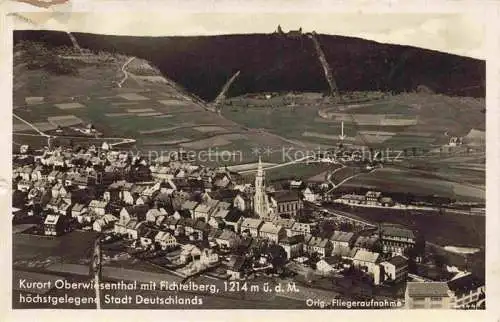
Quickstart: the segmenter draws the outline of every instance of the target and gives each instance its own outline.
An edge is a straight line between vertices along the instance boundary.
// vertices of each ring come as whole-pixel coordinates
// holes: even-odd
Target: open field
[[[148,98],[139,94],[131,92],[132,93],[125,93],[117,95],[119,97],[125,99],[129,101],[143,101],[148,100]]]
[[[140,113],[136,114],[136,116],[143,117],[150,117],[152,116],[157,117],[155,116],[160,116],[163,114],[159,112],[146,112],[144,113]]]
[[[472,129],[484,129],[484,114],[480,113],[485,100],[451,98],[441,95],[405,94],[382,97],[379,93],[372,97],[378,100],[354,102],[341,112],[341,106],[333,105],[319,93],[273,94],[269,99],[262,95],[252,95],[230,98],[222,109],[222,117],[206,110],[177,85],[167,79],[165,83],[151,83],[130,77],[119,89],[115,84],[123,78],[122,65],[128,58],[123,57],[109,63],[90,64],[78,69],[78,75],[51,75],[39,70],[24,70],[19,66],[14,73],[16,113],[30,122],[47,122],[48,117],[63,117],[69,112],[84,123],[92,123],[97,130],[107,137],[129,137],[137,140],[135,147],[139,149],[161,149],[163,145],[170,148],[182,147],[197,150],[212,147],[220,147],[226,150],[242,152],[243,159],[240,163],[256,162],[255,149],[267,149],[269,153],[267,162],[278,163],[286,162],[283,151],[288,148],[298,152],[311,151],[320,147],[332,147],[340,142],[341,125],[339,120],[325,120],[319,112],[325,110],[340,114],[345,120],[344,129],[347,139],[359,145],[365,141],[373,147],[401,147],[428,146],[438,140],[446,140],[445,129],[451,133],[456,130],[468,133]],[[144,63],[138,63],[136,72],[144,76],[155,75],[142,72],[149,68]],[[367,122],[352,125],[351,113],[355,118],[366,118]],[[17,144],[36,139],[19,135],[16,139]],[[26,98],[30,98],[39,104],[26,107]],[[357,93],[357,97],[369,99],[366,93]],[[56,123],[68,127],[69,120]],[[71,109],[61,110],[57,105]],[[444,116],[436,120],[437,113]],[[465,193],[459,186],[458,193]]]
[[[95,239],[97,234],[93,232],[85,232],[75,231],[59,237],[51,237],[31,235],[22,233],[18,234],[13,234],[13,262],[14,266],[28,266],[33,262],[46,259],[48,257],[57,257],[61,261],[67,263],[76,263],[82,258],[87,257]]]
[[[270,169],[265,169],[266,180],[271,181],[283,180],[284,179],[305,180],[311,177],[319,174],[325,171],[330,168],[329,165],[316,163],[314,164],[307,164],[302,162],[300,163],[291,164],[280,167],[274,167],[274,169],[272,165]],[[256,172],[252,171],[244,174],[244,176],[251,180],[254,178]]]
[[[242,164],[238,165],[230,166],[227,168],[231,171],[235,171],[237,172],[239,171],[256,170],[258,166],[258,163],[250,163],[246,164]],[[268,167],[276,165],[275,163],[270,163],[262,162],[262,166],[264,169]]]
[[[205,148],[222,146],[230,144],[234,140],[244,139],[246,137],[240,134],[239,134],[229,134],[225,135],[220,135],[205,139],[186,143],[179,144],[183,147],[191,149],[201,149]]]
[[[48,117],[47,120],[51,123],[57,126],[66,127],[80,124],[84,123],[84,121],[76,116],[74,115],[62,115],[64,116],[60,116]]]
[[[143,145],[148,146],[160,146],[177,145],[185,142],[189,142],[190,140],[191,139],[181,138],[180,139],[172,140],[145,140],[143,141]]]
[[[69,103],[65,103],[55,104],[56,107],[62,110],[67,110],[80,108],[84,108],[86,106],[82,104],[77,102],[71,102]]]
[[[141,108],[137,109],[127,109],[127,112],[133,114],[140,113],[155,112],[155,110],[151,108]]]
[[[342,111],[343,106],[324,107],[320,104],[307,104],[307,99],[302,98],[301,102],[292,107],[284,107],[264,99],[248,98],[241,97],[232,99],[233,105],[224,107],[223,114],[228,118],[248,127],[261,128],[290,138],[303,139],[305,135],[309,141],[323,143],[334,140],[340,133],[340,122],[344,120],[344,131],[347,136],[361,141],[365,140],[377,147],[407,148],[428,146],[439,140],[445,142],[449,141],[444,132],[467,134],[471,128],[484,128],[485,120],[480,108],[484,106],[484,100],[468,98],[448,97],[442,95],[420,94],[400,94],[372,102],[349,106]],[[380,132],[395,133],[391,137],[386,134],[387,140],[374,136],[369,132]],[[443,115],[439,119],[435,115]]]
[[[103,114],[107,117],[117,117],[128,116],[131,114],[127,113],[105,113],[107,114]]]
[[[12,131],[15,132],[31,132],[35,133],[32,127],[25,123],[18,122],[14,122],[12,126]],[[53,124],[46,122],[37,122],[32,125],[34,126],[41,131],[48,131],[58,129],[56,128],[58,127]]]
[[[485,216],[474,216],[450,214],[427,213],[418,211],[403,210],[351,207],[348,211],[364,219],[377,223],[382,223],[384,222],[398,224],[413,228],[422,233],[427,241],[443,246],[485,247]]]
[[[228,131],[224,128],[219,126],[196,126],[198,127],[192,127],[197,131],[205,133],[214,132],[226,132]]]
[[[461,201],[480,202],[484,202],[485,198],[485,190],[480,188],[468,185],[462,183],[444,180],[430,173],[425,176],[422,172],[389,168],[383,168],[375,172],[362,174],[345,183],[343,187],[363,187],[388,192],[394,192],[411,193],[417,195],[433,195],[455,199]]]

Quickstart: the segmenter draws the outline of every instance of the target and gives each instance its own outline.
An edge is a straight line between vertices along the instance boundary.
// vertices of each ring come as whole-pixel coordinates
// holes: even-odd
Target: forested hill
[[[207,100],[212,100],[231,76],[240,69],[241,74],[231,87],[229,94],[231,96],[254,92],[287,91],[326,91],[328,86],[311,40],[306,36],[292,38],[276,34],[261,34],[177,37],[134,37],[73,33],[81,47],[93,50],[102,50],[140,57],[149,61],[160,69],[163,74],[182,85],[195,94]],[[485,61],[413,47],[383,44],[358,38],[324,35],[317,35],[318,39],[334,74],[339,89],[343,91],[360,90],[377,90],[398,92],[415,90],[424,86],[432,91],[449,95],[485,97]],[[49,46],[72,45],[67,33],[50,31],[15,31],[14,38],[15,43],[23,40],[40,41]]]

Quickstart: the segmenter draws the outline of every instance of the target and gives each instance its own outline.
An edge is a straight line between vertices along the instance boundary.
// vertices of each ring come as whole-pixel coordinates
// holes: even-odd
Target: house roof
[[[327,246],[330,241],[328,239],[319,237],[313,237],[308,241],[308,245],[312,247],[317,247],[324,248]]]
[[[282,226],[276,225],[271,222],[266,222],[261,226],[260,231],[260,232],[265,233],[274,234],[278,234],[279,232],[282,228]]]
[[[188,200],[184,202],[181,207],[183,209],[194,210],[198,204],[197,202],[190,200]]]
[[[377,198],[381,196],[381,192],[377,191],[369,191],[366,193],[366,197],[368,197]]]
[[[358,250],[356,253],[356,254],[353,259],[354,260],[365,262],[375,263],[378,261],[379,257],[380,254],[371,252],[369,251],[362,250]]]
[[[157,241],[161,240],[166,233],[167,232],[162,231],[158,231],[154,238]]]
[[[63,201],[62,200],[61,197],[57,196],[59,197],[54,197],[50,199],[49,204],[53,206],[58,206],[59,203]]]
[[[155,223],[157,226],[161,226],[164,221],[166,220],[166,216],[162,214],[162,215],[157,216],[155,222]]]
[[[342,199],[351,200],[365,200],[366,198],[366,196],[353,194],[346,194],[341,197]]]
[[[95,220],[94,224],[98,224],[102,226],[104,226],[114,222],[118,220],[116,217],[110,214],[108,214],[101,217],[96,220]]]
[[[111,214],[105,214],[105,215],[100,218],[102,218],[107,222],[119,221],[117,220],[119,219],[115,216]]]
[[[295,222],[292,227],[292,231],[293,230],[299,231],[310,230],[310,228],[313,224],[311,223]]]
[[[349,257],[351,250],[348,246],[335,246],[333,249],[332,253],[336,255],[337,255],[344,257]]]
[[[280,190],[282,191],[277,191],[272,194],[274,199],[279,203],[282,202],[296,201],[300,200],[300,197],[297,191],[285,190]]]
[[[60,217],[60,215],[48,214],[44,222],[44,224],[55,224],[59,221]]]
[[[390,236],[408,238],[412,239],[416,238],[412,230],[392,225],[384,225],[380,228],[382,236],[382,237],[386,236]]]
[[[73,206],[72,211],[82,211],[85,207],[85,205],[83,204],[77,203]]]
[[[238,222],[238,220],[244,216],[244,213],[240,210],[238,208],[234,208],[230,210],[229,210],[227,214],[224,218],[224,221],[234,223]]]
[[[231,207],[231,203],[229,202],[216,200],[219,202],[216,205],[217,208],[220,209],[226,209],[226,210],[230,208]]]
[[[136,229],[137,224],[137,220],[136,219],[132,219],[126,224],[126,228],[129,229]]]
[[[236,195],[240,192],[236,190],[224,189],[219,189],[217,190],[209,193],[210,196],[215,199],[220,200],[228,200],[232,201],[236,196]]]
[[[59,205],[59,210],[64,210],[62,211],[67,210],[71,207],[71,204],[65,202],[61,202]]]
[[[234,239],[236,236],[236,234],[234,232],[227,230],[223,230],[221,234],[217,237],[215,238],[219,239],[226,240]]]
[[[223,209],[218,209],[212,216],[214,217],[222,220],[226,218],[229,212],[229,210]]]
[[[259,227],[263,222],[263,221],[259,219],[249,218],[245,218],[242,223],[242,229],[245,228],[251,228],[258,229]]]
[[[221,235],[223,231],[219,229],[210,229],[209,234],[208,232],[208,237],[212,238],[216,238]]]
[[[282,239],[279,243],[281,246],[281,244],[290,245],[294,245],[300,243],[304,241],[304,236],[302,235],[296,235],[292,236],[288,236]]]
[[[201,230],[207,230],[210,226],[208,224],[201,220],[197,220],[194,224],[193,227],[194,229]]]
[[[351,249],[350,250],[346,257],[350,258],[354,258],[355,256],[359,250],[359,249],[355,247]]]
[[[273,222],[277,225],[279,225],[286,229],[290,229],[294,226],[295,220],[293,219],[292,219],[281,218],[277,219]]]
[[[156,218],[160,216],[162,216],[166,214],[166,211],[162,208],[160,209],[156,208],[152,208],[147,211],[146,215],[151,215],[155,217]],[[161,211],[162,210],[164,211]]]
[[[332,256],[328,256],[322,259],[322,260],[327,263],[327,264],[332,265],[336,264],[340,262],[340,259],[338,257]]]
[[[410,297],[445,297],[449,296],[448,291],[450,290],[446,282],[407,282],[407,292]]]
[[[371,248],[375,245],[378,240],[378,237],[374,235],[375,236],[359,236],[356,240],[354,245],[357,247],[364,248]]]
[[[397,255],[386,261],[391,264],[392,264],[396,267],[403,267],[408,265],[408,259],[402,256],[398,255]]]
[[[132,187],[130,191],[133,195],[135,193],[138,194],[142,194],[147,188],[146,186],[136,185]]]
[[[106,201],[96,200],[92,200],[89,205],[89,207],[94,208],[103,208],[107,206],[108,202]]]
[[[350,232],[338,231],[334,231],[333,235],[329,238],[330,240],[340,242],[350,242],[354,236],[354,233]]]
[[[194,212],[205,213],[209,213],[211,211],[212,207],[210,205],[203,203],[199,203],[194,210],[196,211]]]

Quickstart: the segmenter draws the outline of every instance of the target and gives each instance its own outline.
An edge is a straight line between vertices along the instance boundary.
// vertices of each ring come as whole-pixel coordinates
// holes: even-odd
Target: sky
[[[285,31],[302,27],[304,32],[315,31],[319,33],[358,37],[385,43],[408,45],[441,51],[481,59],[486,57],[485,35],[486,31],[486,20],[476,11],[456,13],[404,12],[396,13],[392,11],[380,13],[370,12],[344,12],[310,11],[266,12],[247,10],[239,10],[214,13],[160,10],[160,5],[139,6],[136,2],[133,12],[124,7],[103,7],[98,11],[93,7],[91,12],[74,12],[81,0],[47,9],[37,9],[38,12],[22,12],[30,21],[15,19],[14,27],[19,30],[34,29],[41,29],[121,35],[145,36],[202,35],[260,33],[272,33],[279,23]],[[26,4],[16,4],[17,11],[29,11],[33,6]]]

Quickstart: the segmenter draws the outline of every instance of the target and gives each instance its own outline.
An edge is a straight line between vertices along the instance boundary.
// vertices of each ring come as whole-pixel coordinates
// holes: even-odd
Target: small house
[[[244,256],[231,255],[227,265],[227,274],[230,280],[237,280],[243,278],[245,258]]]
[[[119,220],[118,219],[118,218],[110,214],[105,214],[105,215],[95,220],[92,226],[94,231],[101,232],[102,232],[108,229],[114,229],[114,223]]]
[[[53,214],[48,214],[44,222],[44,231],[45,235],[55,236],[59,236],[63,234],[65,230],[65,222],[62,216]]]
[[[276,243],[277,243],[286,236],[286,232],[283,227],[275,224],[271,222],[265,222],[261,227],[259,231],[259,237],[265,238]]]
[[[239,232],[241,231],[241,227],[244,220],[244,215],[242,211],[236,208],[234,208],[230,210],[222,210],[228,213],[223,217],[222,218],[225,227],[234,231],[235,232]]]
[[[241,226],[241,231],[242,233],[246,231],[253,237],[258,237],[260,228],[263,224],[264,223],[262,220],[258,219],[249,218],[245,218],[242,223]]]
[[[148,210],[146,214],[146,221],[152,222],[156,222],[156,221],[158,217],[167,215],[167,213],[165,209],[163,208],[152,208]]]
[[[339,257],[334,256],[330,256],[322,259],[316,263],[316,269],[319,273],[324,274],[329,274],[337,270],[337,269],[341,268],[341,258]]]
[[[402,256],[398,255],[391,258],[386,261],[381,262],[380,264],[383,268],[383,280],[386,281],[396,282],[405,281],[408,271],[408,259]]]
[[[220,248],[223,249],[232,249],[236,247],[238,241],[238,237],[235,232],[228,230],[224,230],[221,235],[215,238],[215,241]]]

